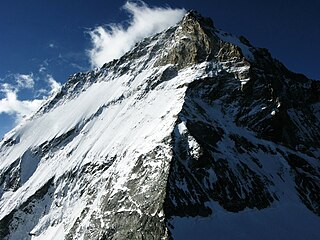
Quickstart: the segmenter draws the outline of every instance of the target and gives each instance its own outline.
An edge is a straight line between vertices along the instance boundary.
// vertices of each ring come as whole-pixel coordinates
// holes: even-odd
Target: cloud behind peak
[[[108,62],[118,58],[128,51],[138,42],[147,37],[164,30],[174,25],[181,20],[185,13],[185,9],[173,9],[169,7],[150,7],[142,1],[136,2],[128,1],[122,8],[131,16],[126,27],[120,24],[111,24],[106,27],[98,26],[89,32],[92,44],[92,48],[87,51],[92,67],[99,67]]]

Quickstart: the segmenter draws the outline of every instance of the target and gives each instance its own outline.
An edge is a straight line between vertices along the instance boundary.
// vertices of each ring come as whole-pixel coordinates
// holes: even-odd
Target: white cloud
[[[6,93],[10,91],[17,92],[18,90],[16,87],[8,83],[5,83],[1,85],[1,92]]]
[[[11,85],[7,84],[3,84],[2,87],[1,91],[5,93],[5,98],[1,99],[0,102],[0,113],[5,113],[11,115],[15,115],[16,117],[16,123],[21,122],[21,121],[24,117],[29,115],[37,110],[43,101],[43,100],[38,99],[32,100],[24,100],[22,101],[18,99],[17,94],[17,90],[13,88],[12,87]]]
[[[40,92],[45,96],[41,99],[21,100],[18,99],[18,94],[21,88],[34,88],[34,82],[30,80],[33,76],[32,72],[30,75],[16,74],[15,73],[14,77],[17,82],[17,85],[13,85],[6,83],[0,85],[0,91],[4,94],[4,98],[0,99],[0,114],[3,113],[15,116],[15,122],[20,123],[24,119],[29,116],[33,113],[37,111],[47,96],[53,94],[57,92],[61,89],[61,84],[54,79],[51,75],[47,74],[45,80],[48,84],[49,89],[51,90],[41,89],[36,92]]]
[[[39,73],[43,73],[47,70],[46,67],[45,68],[42,64],[39,69]]]
[[[174,9],[167,7],[166,8],[160,7],[150,7],[143,2],[142,1],[138,3],[128,1],[123,7],[131,16],[127,27],[117,24],[108,25],[108,29],[101,26],[97,27],[89,32],[93,48],[88,51],[89,58],[92,66],[97,67],[102,65],[107,62],[120,57],[134,46],[134,44],[146,37],[162,31],[177,23],[182,18],[185,13],[185,9]]]
[[[57,46],[53,43],[49,43],[48,47],[51,48],[57,48]]]
[[[30,74],[15,74],[14,77],[17,83],[19,88],[33,88],[34,86],[34,82],[33,75],[32,73]]]
[[[47,75],[47,82],[49,83],[51,90],[50,89],[50,94],[53,94],[59,92],[61,88],[61,84],[54,79],[51,75]]]

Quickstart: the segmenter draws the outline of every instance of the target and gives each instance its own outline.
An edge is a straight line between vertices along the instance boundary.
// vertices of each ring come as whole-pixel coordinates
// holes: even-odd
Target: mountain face
[[[178,25],[144,40],[119,59],[108,63],[96,70],[71,76],[60,92],[50,97],[32,117],[6,135],[0,145],[0,239],[243,239],[316,239],[320,237],[320,82],[311,80],[300,74],[293,73],[272,57],[266,49],[256,48],[243,37],[237,38],[214,27],[213,22],[192,11],[187,13]]]

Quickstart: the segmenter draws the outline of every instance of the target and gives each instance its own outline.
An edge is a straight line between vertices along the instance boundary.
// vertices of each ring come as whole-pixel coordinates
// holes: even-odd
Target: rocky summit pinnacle
[[[107,63],[99,69],[71,76],[61,90],[50,97],[33,116],[7,134],[0,144],[0,239],[215,239],[318,239],[320,235],[320,82],[311,80],[302,75],[291,72],[265,49],[255,48],[243,37],[236,37],[216,28],[211,19],[205,18],[194,11],[189,11],[177,25],[142,41],[119,59]]]

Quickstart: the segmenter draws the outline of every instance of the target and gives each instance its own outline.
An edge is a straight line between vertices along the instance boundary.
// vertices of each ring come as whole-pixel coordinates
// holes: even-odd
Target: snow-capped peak
[[[0,144],[0,239],[170,239],[184,239],[189,236],[205,239],[218,238],[225,235],[232,240],[240,235],[244,239],[256,239],[259,232],[270,238],[276,234],[285,239],[319,236],[319,177],[320,137],[319,108],[320,84],[288,70],[262,49],[254,48],[245,38],[238,38],[215,28],[212,21],[192,11],[186,14],[179,24],[151,37],[145,39],[120,58],[92,71],[73,75],[56,95],[44,103],[38,112],[25,123],[12,131]],[[266,231],[262,226],[271,227],[275,232]],[[279,221],[287,215],[292,221]],[[294,229],[290,233],[282,229]]]

